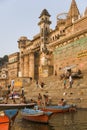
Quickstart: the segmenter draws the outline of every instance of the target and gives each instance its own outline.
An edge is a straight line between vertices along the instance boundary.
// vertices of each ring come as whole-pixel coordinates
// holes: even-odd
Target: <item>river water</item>
[[[21,118],[20,111],[18,115],[19,116],[17,116],[13,126],[12,126],[11,130],[87,130],[87,111],[86,109],[84,110],[77,110],[77,112],[63,113],[54,114],[49,121],[49,124],[34,123],[29,121],[24,120]]]

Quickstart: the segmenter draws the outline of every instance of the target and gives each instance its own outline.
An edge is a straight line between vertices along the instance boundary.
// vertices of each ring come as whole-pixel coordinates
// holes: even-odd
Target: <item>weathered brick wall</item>
[[[85,38],[80,38],[80,39],[73,42],[67,44],[63,46],[59,47],[54,50],[54,68],[56,68],[57,72],[61,66],[61,68],[63,68],[67,66],[70,66],[75,64],[78,65],[78,69],[80,66],[80,69],[85,69],[87,68],[87,60],[86,62],[87,58],[87,37],[83,37]],[[84,65],[84,68],[83,67]]]

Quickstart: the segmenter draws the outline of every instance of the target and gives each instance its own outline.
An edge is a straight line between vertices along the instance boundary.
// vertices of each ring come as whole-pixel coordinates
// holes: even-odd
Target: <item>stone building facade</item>
[[[8,62],[8,75],[9,79],[8,83],[10,84],[10,80],[11,81],[18,77],[19,73],[19,52],[15,52],[17,53],[10,54],[8,60],[9,64]]]
[[[41,77],[46,77],[55,73],[55,72],[58,73],[60,68],[64,68],[64,67],[76,65],[78,69],[85,70],[87,65],[87,8],[85,11],[83,16],[81,16],[76,3],[75,0],[72,0],[70,8],[68,12],[69,13],[62,13],[58,15],[57,16],[57,23],[54,30],[53,31],[50,27],[51,22],[50,20],[50,16],[49,12],[45,9],[41,12],[39,19],[38,25],[40,29],[40,33],[33,37],[33,40],[30,40],[26,37],[20,37],[20,39],[18,41],[18,45],[20,52],[20,59],[19,57],[20,63],[20,73],[21,77],[31,77],[35,79],[37,79]]]
[[[81,69],[79,70],[83,71],[87,70],[87,8],[85,11],[83,16],[81,16],[75,0],[72,0],[70,8],[68,12],[69,13],[62,13],[57,15],[57,22],[54,30],[53,31],[50,27],[51,23],[50,18],[51,17],[49,13],[46,9],[42,10],[41,15],[40,13],[38,25],[40,29],[40,32],[36,35],[34,36],[32,40],[29,39],[25,36],[21,36],[18,40],[18,44],[19,52],[9,55],[8,72],[9,81],[14,79],[18,77],[24,78],[28,78],[30,77],[37,80],[38,79],[42,77],[47,77],[56,73],[57,75],[59,72],[59,70],[65,68],[65,67],[76,66],[76,69]]]

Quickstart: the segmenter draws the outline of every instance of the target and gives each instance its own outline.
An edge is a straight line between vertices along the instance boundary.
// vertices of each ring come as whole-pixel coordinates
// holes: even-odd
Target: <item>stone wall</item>
[[[57,72],[59,68],[63,68],[67,66],[70,66],[76,64],[74,65],[78,65],[79,68],[83,70],[83,68],[85,71],[87,63],[86,61],[87,57],[87,48],[86,50],[87,46],[87,37],[82,37],[84,38],[80,38],[80,39],[73,42],[72,42],[60,47],[57,47],[54,51],[54,65],[57,70]],[[84,68],[82,67],[84,66]]]

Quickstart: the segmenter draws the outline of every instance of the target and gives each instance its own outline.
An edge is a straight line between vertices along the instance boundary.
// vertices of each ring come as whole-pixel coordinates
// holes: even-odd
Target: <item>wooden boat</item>
[[[60,113],[69,112],[69,111],[72,106],[73,105],[67,105],[61,106],[55,105],[57,106],[52,106],[40,107],[38,108],[41,109],[41,110],[46,112],[49,111],[55,113]]]
[[[30,121],[41,123],[48,123],[50,118],[52,114],[52,112],[43,112],[45,111],[31,109],[26,108],[22,110],[21,111],[22,118]]]
[[[0,130],[9,130],[10,128],[10,121],[8,117],[8,116],[5,115],[4,112],[0,112]]]
[[[27,104],[0,104],[0,110],[11,109],[21,109],[26,107],[30,108],[34,107],[35,103],[29,103]]]
[[[14,122],[15,119],[18,113],[18,109],[6,109],[8,110],[4,110],[5,115],[8,116],[9,119]]]

